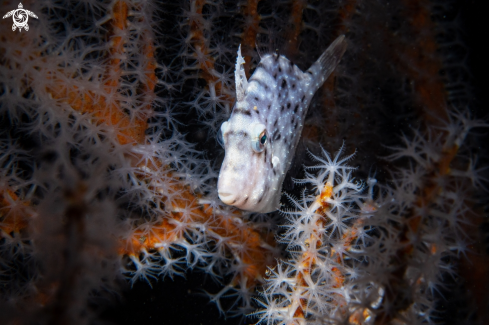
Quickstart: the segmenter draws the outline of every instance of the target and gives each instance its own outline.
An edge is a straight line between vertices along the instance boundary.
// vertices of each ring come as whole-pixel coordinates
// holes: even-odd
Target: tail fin
[[[345,36],[341,35],[332,43],[320,57],[306,72],[312,75],[313,85],[315,82],[317,90],[326,81],[329,76],[334,70],[340,61],[343,55],[346,50],[347,44],[345,40]]]

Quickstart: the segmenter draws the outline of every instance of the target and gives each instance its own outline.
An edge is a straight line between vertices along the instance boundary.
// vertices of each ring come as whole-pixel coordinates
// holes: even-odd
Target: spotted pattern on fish
[[[236,85],[236,102],[230,117],[221,127],[221,134],[225,150],[225,156],[218,179],[218,195],[225,204],[232,205],[244,210],[267,213],[278,209],[283,181],[292,161],[302,130],[305,117],[313,95],[336,67],[346,49],[346,42],[343,36],[339,36],[306,72],[302,72],[295,64],[283,56],[276,54],[263,55],[252,76],[247,81],[243,66],[244,61],[239,47],[235,73]]]

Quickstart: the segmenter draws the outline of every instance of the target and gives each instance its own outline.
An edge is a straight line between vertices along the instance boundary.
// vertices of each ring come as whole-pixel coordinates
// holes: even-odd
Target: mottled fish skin
[[[236,80],[236,102],[229,120],[222,124],[221,132],[225,150],[225,156],[218,179],[218,195],[224,203],[245,210],[265,213],[277,210],[279,206],[282,184],[292,161],[302,130],[305,116],[313,95],[336,67],[346,49],[346,42],[343,36],[339,36],[307,71],[303,72],[284,56],[273,54],[264,55],[250,79],[246,81],[240,47],[238,54],[235,74]]]

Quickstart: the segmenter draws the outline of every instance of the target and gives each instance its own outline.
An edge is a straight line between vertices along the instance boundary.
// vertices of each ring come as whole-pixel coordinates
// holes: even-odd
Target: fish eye
[[[252,143],[252,149],[256,152],[262,152],[264,149],[268,138],[267,131],[264,124],[253,124],[252,127],[251,137]]]

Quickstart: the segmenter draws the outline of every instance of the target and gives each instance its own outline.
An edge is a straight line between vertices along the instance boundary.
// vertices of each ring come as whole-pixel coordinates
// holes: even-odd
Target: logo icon
[[[37,15],[32,12],[28,10],[23,9],[23,5],[19,2],[18,8],[9,12],[3,16],[3,19],[13,16],[13,21],[12,30],[14,31],[18,28],[20,33],[23,27],[27,32],[29,29],[29,27],[27,23],[28,21],[28,17],[30,16],[37,19]]]

